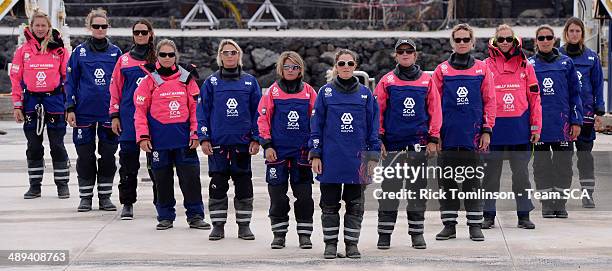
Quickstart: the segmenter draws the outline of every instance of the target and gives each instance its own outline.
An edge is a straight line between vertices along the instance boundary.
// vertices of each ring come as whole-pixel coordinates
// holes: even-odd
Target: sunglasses
[[[412,54],[416,52],[414,49],[396,49],[396,54],[401,55],[405,54],[404,53],[408,54]]]
[[[353,61],[338,61],[336,66],[343,67],[346,65],[350,66],[351,67],[355,66],[355,62]]]
[[[107,29],[109,25],[107,24],[93,24],[90,26],[94,29]]]
[[[147,36],[149,34],[149,30],[133,30],[133,35],[136,36],[141,35],[143,36]]]
[[[471,40],[472,39],[468,37],[466,38],[454,38],[454,42],[458,44],[463,42],[464,43],[469,43]]]
[[[301,66],[297,65],[283,65],[283,69],[286,70],[295,70],[293,71],[301,69]]]
[[[159,52],[158,55],[159,57],[164,58],[168,57],[169,58],[174,58],[176,56],[175,52]]]
[[[514,41],[514,37],[510,36],[508,37],[497,37],[497,43],[503,43],[505,42],[510,43]]]
[[[228,50],[226,51],[222,51],[222,54],[225,56],[234,56],[238,54],[238,51],[232,50]]]
[[[538,36],[537,39],[538,41],[542,41],[546,40],[550,41],[554,39],[554,36],[553,35],[550,35],[546,36]]]

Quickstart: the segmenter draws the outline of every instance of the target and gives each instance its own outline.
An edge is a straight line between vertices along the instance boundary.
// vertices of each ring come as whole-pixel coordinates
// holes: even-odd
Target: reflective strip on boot
[[[482,211],[467,211],[466,213],[467,223],[468,225],[473,224],[481,224],[484,222],[483,213]]]
[[[53,163],[54,181],[57,182],[67,182],[70,178],[70,174],[69,163],[67,162],[59,162],[57,163]]]
[[[253,198],[249,198],[245,199],[234,199],[234,203],[236,218],[236,222],[239,223],[250,223],[251,221],[253,205]]]
[[[221,222],[225,223],[227,219],[227,210],[212,210],[208,212],[211,219],[211,222]]]
[[[457,220],[458,215],[458,211],[441,211],[441,221],[444,222],[456,222]]]
[[[359,240],[360,232],[362,230],[352,228],[344,227],[344,239],[350,241],[356,242]]]
[[[395,222],[388,222],[378,221],[378,225],[377,229],[378,233],[385,234],[392,234],[394,230]]]
[[[79,185],[79,196],[82,198],[88,198],[93,196],[93,191],[94,185]],[[85,181],[84,179],[80,179],[79,181],[80,183],[84,183]],[[89,180],[87,183],[91,183]]]
[[[279,222],[281,223],[272,224],[271,226],[273,234],[274,233],[284,233],[288,232],[288,230],[289,222]]]
[[[324,240],[328,240],[337,239],[339,234],[339,227],[323,227],[324,236]]]
[[[296,227],[297,233],[302,235],[306,235],[310,236],[312,234],[313,230],[313,223],[310,223],[298,222]]]
[[[594,190],[595,186],[595,180],[593,179],[582,179],[584,180],[580,180],[581,188],[583,189],[590,190]]]
[[[98,179],[99,183],[98,181],[97,187],[98,195],[108,195],[112,194],[112,186],[113,188],[112,178],[110,183],[100,183],[100,179]]]
[[[408,232],[411,233],[423,233],[424,231],[424,221],[422,220],[418,221],[414,220],[408,220],[408,227],[409,225]]]

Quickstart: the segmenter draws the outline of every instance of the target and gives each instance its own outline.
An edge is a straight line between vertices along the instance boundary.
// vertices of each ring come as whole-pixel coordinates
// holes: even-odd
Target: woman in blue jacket
[[[74,128],[73,137],[78,157],[76,167],[81,201],[78,207],[78,212],[86,212],[92,210],[92,200],[94,187],[97,179],[97,188],[100,210],[115,211],[116,207],[110,200],[115,172],[116,172],[115,155],[118,145],[117,136],[112,132],[110,119],[107,106],[110,102],[110,95],[109,88],[114,66],[122,53],[120,49],[109,41],[107,37],[107,32],[109,25],[106,10],[98,9],[90,12],[86,20],[86,27],[91,31],[92,36],[74,49],[68,64],[65,88],[67,97],[67,123]],[[100,159],[96,158],[96,134],[98,141],[97,149]]]
[[[261,90],[255,77],[242,71],[242,61],[243,51],[235,41],[228,39],[220,41],[217,53],[217,63],[220,69],[208,77],[201,88],[200,95],[201,99],[197,106],[198,134],[203,152],[208,155],[209,175],[211,179],[209,187],[209,208],[213,228],[209,236],[209,240],[219,240],[224,238],[224,226],[227,220],[229,179],[233,180],[235,189],[234,206],[238,227],[238,238],[246,240],[256,239],[249,227],[251,221],[253,206],[253,189],[251,163],[251,155],[256,155],[259,151],[259,133],[257,125],[258,114],[257,110],[261,95]]]
[[[332,82],[325,85],[319,91],[311,119],[310,155],[313,171],[318,174],[317,178],[320,182],[321,197],[320,204],[322,211],[322,222],[325,246],[324,257],[328,259],[336,258],[340,221],[339,211],[341,207],[340,200],[345,201],[346,209],[344,220],[344,240],[346,247],[346,256],[350,258],[361,258],[357,247],[364,210],[364,189],[369,177],[374,167],[379,159],[380,143],[378,138],[379,122],[378,106],[370,90],[359,82],[353,75],[357,65],[357,54],[347,49],[336,52],[334,71],[335,77]]]
[[[601,124],[601,116],[605,114],[605,108],[603,96],[603,75],[601,63],[599,59],[598,54],[584,45],[585,31],[584,23],[576,17],[572,17],[566,21],[563,33],[563,37],[566,44],[560,48],[560,52],[572,58],[580,80],[582,85],[581,96],[584,114],[583,124],[580,134],[575,142],[577,153],[577,165],[579,172],[579,178],[582,189],[587,191],[589,197],[582,198],[582,204],[583,208],[594,208],[595,204],[593,198],[593,194],[595,185],[594,164],[593,156],[591,152],[596,135],[595,131]]]
[[[534,162],[533,166],[536,189],[550,197],[541,200],[543,218],[567,218],[568,214],[565,207],[567,199],[564,200],[562,190],[570,188],[572,179],[572,161],[573,147],[570,141],[575,141],[580,132],[583,119],[582,110],[582,102],[580,96],[580,82],[572,59],[560,53],[558,49],[554,48],[555,38],[552,27],[545,25],[538,27],[536,33],[536,44],[537,54],[528,59],[534,67],[539,84],[542,108],[542,129],[540,141],[535,144]]]

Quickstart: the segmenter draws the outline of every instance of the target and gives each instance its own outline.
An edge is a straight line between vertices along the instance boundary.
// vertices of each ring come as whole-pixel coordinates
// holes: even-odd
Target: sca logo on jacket
[[[238,104],[235,98],[229,98],[226,103],[227,109],[227,117],[238,117],[238,110],[236,109],[238,105]]]
[[[105,74],[104,70],[100,68],[99,68],[94,71],[95,80],[95,84],[99,86],[107,85],[106,84],[106,82],[104,78]]]
[[[46,78],[47,77],[45,72],[41,71],[39,71],[36,75],[37,80],[36,85],[38,87],[46,87],[47,85],[45,80]]]
[[[548,77],[544,79],[542,84],[544,87],[544,89],[542,91],[544,95],[554,95],[555,93],[553,88],[554,82],[551,78]]]
[[[269,173],[270,180],[271,179],[275,179],[277,178],[276,169],[277,168],[270,168]]]
[[[176,118],[181,116],[180,110],[179,112],[180,105],[178,101],[174,100],[169,103],[170,114],[170,118]]]
[[[469,105],[469,99],[467,98],[468,94],[468,91],[466,87],[459,87],[457,90],[457,105]]]
[[[299,120],[299,115],[296,110],[295,112],[293,110],[289,112],[288,117],[287,129],[290,130],[298,130],[300,129],[299,124],[297,121]]]
[[[325,97],[331,97],[332,95],[332,89],[329,87],[328,87],[324,90],[325,94]]]
[[[504,111],[514,111],[515,109],[513,102],[514,102],[514,96],[510,93],[505,93],[502,99],[504,102]]]
[[[415,102],[413,98],[409,97],[408,97],[404,100],[403,105],[404,103],[403,116],[406,117],[414,117],[415,115],[415,110],[413,109],[415,105]]]
[[[343,124],[341,126],[341,132],[346,133],[350,133],[354,132],[353,125],[352,126],[353,117],[351,113],[343,113],[341,117],[341,120]]]

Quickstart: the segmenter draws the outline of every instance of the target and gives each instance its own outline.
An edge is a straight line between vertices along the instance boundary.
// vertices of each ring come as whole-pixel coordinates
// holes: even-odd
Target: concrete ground
[[[435,241],[435,235],[441,228],[438,211],[427,211],[425,225],[425,235],[428,246],[427,250],[415,250],[410,247],[405,215],[400,212],[391,250],[376,250],[376,212],[370,201],[364,218],[360,248],[363,258],[356,260],[345,259],[329,260],[322,259],[323,246],[319,207],[315,208],[315,233],[312,238],[314,246],[310,251],[297,248],[297,237],[295,233],[295,222],[291,222],[286,249],[274,250],[268,248],[272,238],[267,212],[269,203],[264,176],[263,160],[260,155],[253,159],[255,196],[255,209],[252,227],[257,240],[247,241],[237,239],[237,229],[231,210],[226,229],[226,238],[220,241],[208,241],[208,231],[188,229],[181,204],[177,206],[178,217],[172,230],[157,231],[150,182],[139,182],[139,201],[135,206],[135,221],[120,221],[118,212],[107,212],[96,210],[86,213],[77,213],[78,190],[74,168],[76,156],[70,133],[66,136],[66,146],[72,160],[71,199],[58,200],[52,178],[51,158],[47,155],[42,199],[25,200],[21,197],[27,189],[25,153],[25,139],[19,125],[12,122],[0,122],[0,129],[9,132],[0,139],[0,250],[16,250],[45,249],[69,251],[69,264],[59,266],[42,266],[6,265],[6,261],[0,258],[0,269],[5,270],[189,270],[225,269],[230,270],[290,269],[301,270],[336,270],[360,268],[387,270],[610,270],[612,265],[612,210],[610,156],[604,155],[597,160],[599,179],[597,199],[598,209],[588,210],[580,209],[578,201],[570,202],[570,219],[542,219],[538,209],[532,213],[532,219],[537,226],[535,230],[517,229],[514,211],[504,211],[497,215],[496,228],[485,231],[486,241],[477,243],[469,240],[464,215],[460,214],[457,239],[446,241]],[[595,150],[612,151],[612,136],[599,135]],[[202,182],[206,201],[208,180],[206,161],[202,159]],[[509,174],[504,173],[502,189],[510,189]],[[118,205],[118,193],[115,185],[112,199]],[[318,184],[314,184],[315,201],[319,199]],[[179,203],[182,197],[177,183],[175,189]],[[141,177],[146,177],[146,172],[141,169]]]

